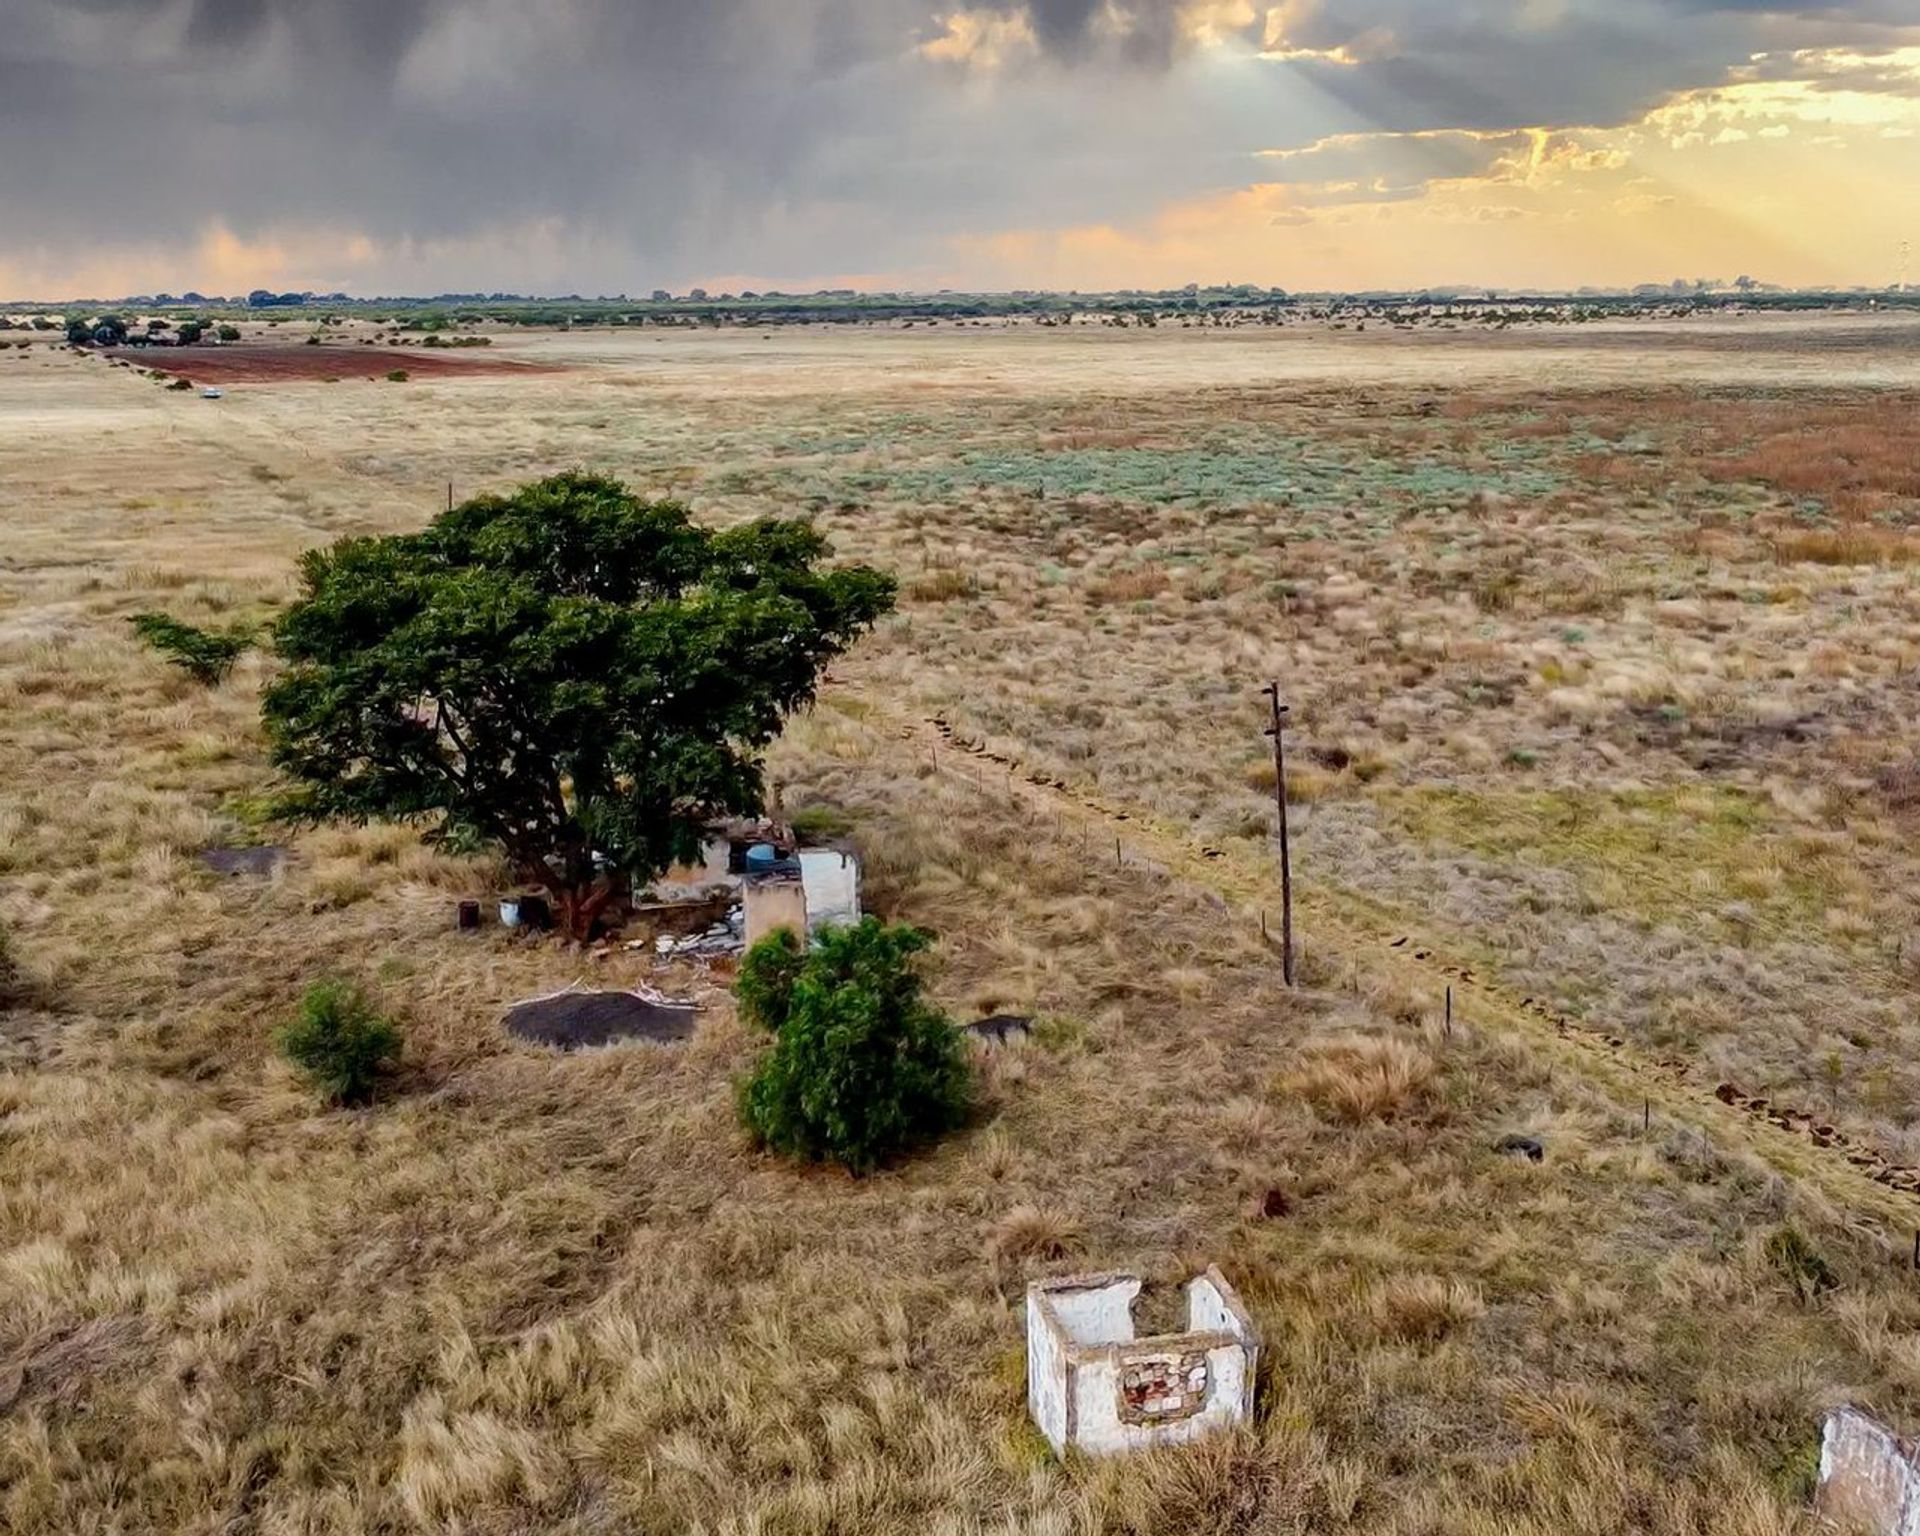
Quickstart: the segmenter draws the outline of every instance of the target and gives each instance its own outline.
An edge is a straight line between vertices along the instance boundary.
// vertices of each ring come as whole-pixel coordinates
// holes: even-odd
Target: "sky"
[[[1108,289],[1240,282],[1307,291],[1459,285],[1551,288],[1747,276],[1784,285],[1889,285],[1901,275],[1901,243],[1920,245],[1920,0],[705,0],[0,0],[0,297],[50,299],[266,288],[381,295],[476,291],[641,295],[656,289]]]

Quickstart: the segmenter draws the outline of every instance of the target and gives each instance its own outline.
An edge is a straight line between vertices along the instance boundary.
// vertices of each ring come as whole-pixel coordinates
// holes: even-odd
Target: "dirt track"
[[[1675,1055],[1649,1056],[1602,1026],[1580,1022],[1533,997],[1516,997],[1489,975],[1439,945],[1410,938],[1406,916],[1349,891],[1324,889],[1308,893],[1298,906],[1320,940],[1376,969],[1416,968],[1441,975],[1458,994],[1462,1015],[1476,1025],[1519,1033],[1574,1052],[1580,1070],[1626,1105],[1640,1097],[1649,1115],[1656,1113],[1706,1129],[1732,1112],[1743,1120],[1742,1136],[1768,1163],[1799,1176],[1811,1176],[1856,1207],[1877,1208],[1890,1218],[1911,1217],[1911,1201],[1920,1200],[1920,1169],[1902,1165],[1808,1113],[1751,1096],[1729,1082],[1706,1086],[1695,1064]],[[1131,858],[1206,887],[1250,918],[1274,899],[1266,879],[1219,848],[1201,844],[1156,825],[1145,815],[1086,796],[1059,779],[1028,772],[1016,759],[956,733],[946,720],[936,717],[921,721],[897,720],[898,738],[929,757],[938,772],[957,774],[985,790],[1001,775],[1008,793],[1048,812],[1102,823]],[[998,772],[983,776],[977,765],[985,763]]]

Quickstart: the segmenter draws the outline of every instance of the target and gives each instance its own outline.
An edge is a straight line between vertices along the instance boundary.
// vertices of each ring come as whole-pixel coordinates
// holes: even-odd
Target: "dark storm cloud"
[[[230,46],[244,44],[257,34],[268,19],[268,0],[198,0],[192,10],[187,32],[187,41],[190,46]]]
[[[0,208],[32,211],[0,226],[0,262],[86,257],[117,245],[187,248],[216,221],[245,239],[301,228],[363,235],[384,254],[370,265],[339,261],[349,280],[466,287],[536,282],[551,289],[630,290],[727,271],[805,275],[936,266],[956,235],[1032,225],[1137,219],[1161,204],[1272,174],[1251,152],[1362,130],[1624,122],[1676,89],[1718,82],[1756,50],[1920,35],[1907,0],[1783,6],[1703,0],[1290,0],[1280,7],[1293,48],[1350,51],[1347,63],[1311,58],[1213,72],[1192,43],[1192,0],[550,0],[0,0]],[[989,80],[920,55],[960,10],[1024,19],[1036,48]],[[1268,3],[1257,3],[1242,52],[1260,44]]]

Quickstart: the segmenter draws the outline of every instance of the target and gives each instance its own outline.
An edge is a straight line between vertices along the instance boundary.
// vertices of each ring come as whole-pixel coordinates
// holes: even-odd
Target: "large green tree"
[[[304,594],[276,624],[275,645],[286,666],[262,706],[275,763],[296,782],[289,810],[310,819],[423,821],[435,836],[490,840],[553,898],[569,932],[584,939],[611,897],[698,853],[705,823],[717,814],[754,812],[763,801],[761,754],[790,712],[811,699],[823,668],[893,606],[892,578],[866,567],[826,568],[826,541],[805,521],[766,519],[717,532],[695,524],[682,504],[644,500],[610,478],[572,472],[452,508],[418,534],[345,540],[303,557]]]

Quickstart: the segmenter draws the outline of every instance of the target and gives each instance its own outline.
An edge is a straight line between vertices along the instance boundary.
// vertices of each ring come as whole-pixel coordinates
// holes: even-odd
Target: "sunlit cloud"
[[[1025,11],[964,10],[948,13],[938,18],[939,34],[919,45],[918,52],[925,58],[939,63],[991,72],[999,70],[1015,59],[1031,56],[1037,51],[1037,39],[1029,16]]]
[[[1343,66],[1353,66],[1390,56],[1397,48],[1394,31],[1382,24],[1348,26],[1329,16],[1323,0],[1286,0],[1268,8],[1264,16],[1261,44],[1262,57],[1276,62],[1310,62]]]

